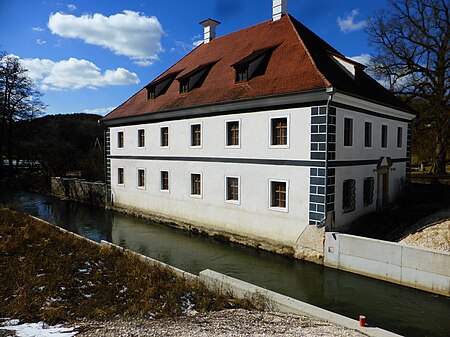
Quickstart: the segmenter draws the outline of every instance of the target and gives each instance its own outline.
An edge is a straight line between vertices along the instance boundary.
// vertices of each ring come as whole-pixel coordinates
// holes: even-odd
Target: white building
[[[374,211],[395,199],[409,174],[411,121],[414,116],[410,110],[364,72],[364,66],[348,59],[286,13],[285,1],[274,0],[272,20],[220,37],[215,36],[216,21],[209,19],[201,23],[205,28],[205,42],[101,120],[106,129],[107,149],[107,180],[109,201],[113,206],[167,218],[186,223],[210,233],[219,233],[232,239],[274,250],[284,247],[286,251],[312,260],[321,253],[324,226],[335,231],[343,228],[362,215]]]

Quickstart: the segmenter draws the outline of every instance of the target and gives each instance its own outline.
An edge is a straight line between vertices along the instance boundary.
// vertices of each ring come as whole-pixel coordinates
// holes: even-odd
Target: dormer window
[[[184,80],[180,80],[180,93],[188,93],[189,91],[189,79],[182,79]]]
[[[155,99],[159,96],[163,95],[168,89],[172,83],[173,81],[180,72],[179,70],[178,72],[172,73],[152,82],[146,87],[147,91],[147,99]]]
[[[278,46],[274,46],[255,51],[248,56],[236,63],[232,65],[235,69],[236,75],[235,82],[237,83],[244,82],[248,81],[257,76],[263,75],[266,69],[272,53]]]
[[[180,88],[179,92],[182,94],[187,93],[191,91],[196,88],[200,87],[203,83],[211,69],[217,61],[215,61],[202,65],[198,66],[198,67],[184,75],[180,76],[177,80],[178,80],[180,84]]]
[[[248,73],[248,68],[249,70],[248,64],[243,64],[245,65],[242,65],[235,67],[236,71],[236,83],[248,81],[249,78]]]

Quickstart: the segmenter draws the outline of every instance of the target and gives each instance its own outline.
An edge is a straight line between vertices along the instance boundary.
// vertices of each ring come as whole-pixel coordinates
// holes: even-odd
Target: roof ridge
[[[327,87],[332,86],[332,84],[331,83],[319,69],[317,65],[308,48],[303,40],[300,35],[292,20],[293,17],[289,14],[287,14],[288,20],[292,27],[299,41],[302,45],[310,60],[313,66],[316,70],[318,74],[322,77]]]

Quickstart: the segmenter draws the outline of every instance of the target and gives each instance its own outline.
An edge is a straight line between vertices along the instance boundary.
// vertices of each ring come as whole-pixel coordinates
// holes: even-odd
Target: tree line
[[[0,179],[17,174],[20,166],[28,166],[37,168],[40,174],[46,177],[55,176],[64,176],[71,172],[78,176],[91,180],[103,180],[103,131],[98,125],[99,115],[78,114],[68,115],[43,116],[46,107],[41,99],[42,95],[28,75],[28,71],[20,64],[20,60],[16,57],[2,52],[0,58]]]

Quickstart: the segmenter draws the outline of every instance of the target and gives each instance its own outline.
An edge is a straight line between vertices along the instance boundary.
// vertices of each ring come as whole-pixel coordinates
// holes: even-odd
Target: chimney
[[[220,22],[210,19],[208,19],[201,22],[200,23],[204,28],[204,44],[206,44],[216,37],[216,26],[220,24]]]
[[[277,20],[281,19],[281,18],[283,14],[287,14],[287,0],[272,0],[273,4],[273,12],[272,10],[273,15],[272,17],[273,21],[277,21]]]

